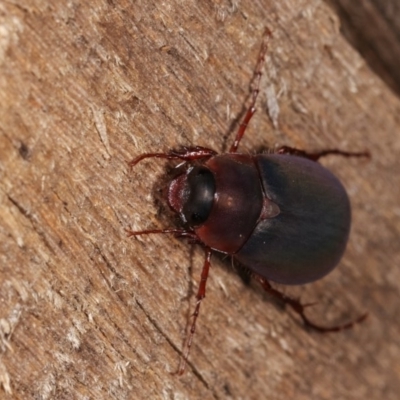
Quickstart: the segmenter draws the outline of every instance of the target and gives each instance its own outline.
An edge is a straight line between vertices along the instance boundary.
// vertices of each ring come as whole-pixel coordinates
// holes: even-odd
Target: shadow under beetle
[[[130,167],[147,158],[162,158],[172,160],[182,160],[186,162],[186,171],[171,181],[168,191],[168,204],[181,218],[184,228],[136,231],[127,230],[128,236],[134,236],[158,233],[171,233],[178,237],[187,238],[193,243],[204,245],[205,257],[193,319],[177,374],[183,374],[188,359],[201,303],[205,295],[212,251],[217,251],[231,256],[249,269],[265,290],[281,300],[299,314],[306,326],[321,332],[331,332],[350,328],[366,318],[367,313],[348,323],[333,327],[324,327],[311,322],[305,314],[305,305],[273,288],[268,280],[288,285],[305,284],[321,278],[330,272],[339,262],[344,252],[349,234],[351,218],[350,202],[342,184],[333,174],[317,162],[320,157],[333,154],[349,157],[369,157],[369,152],[348,152],[335,149],[312,153],[285,146],[278,149],[272,154],[262,154],[250,155],[237,153],[240,142],[255,111],[255,105],[259,91],[262,72],[271,32],[266,29],[253,79],[255,85],[252,91],[251,103],[238,130],[235,140],[228,154],[219,154],[211,149],[197,146],[164,153],[149,153],[143,154],[129,162]]]

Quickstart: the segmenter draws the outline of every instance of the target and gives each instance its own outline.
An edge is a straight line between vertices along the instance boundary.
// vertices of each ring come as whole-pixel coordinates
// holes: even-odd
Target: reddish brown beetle
[[[276,290],[270,285],[269,280],[290,285],[307,283],[322,278],[338,264],[345,250],[350,228],[351,216],[349,199],[343,186],[333,174],[317,162],[320,157],[331,154],[335,154],[347,157],[369,157],[369,152],[347,152],[335,149],[311,153],[285,146],[280,148],[273,154],[262,154],[250,155],[237,153],[238,146],[254,113],[268,42],[272,32],[266,30],[254,76],[255,85],[250,106],[241,124],[229,153],[219,155],[214,150],[202,147],[184,148],[179,151],[170,151],[166,153],[146,153],[128,163],[132,167],[145,158],[161,158],[187,161],[186,170],[171,182],[168,191],[168,203],[173,210],[180,215],[185,228],[141,231],[127,231],[129,236],[134,236],[155,233],[171,233],[203,245],[205,250],[205,257],[192,324],[178,373],[183,374],[190,350],[201,302],[205,295],[212,250],[217,251],[231,256],[250,270],[266,291],[288,304],[302,319],[305,325],[321,332],[337,331],[349,328],[366,318],[366,314],[349,323],[333,327],[322,327],[310,321],[306,316],[304,310],[306,306]]]

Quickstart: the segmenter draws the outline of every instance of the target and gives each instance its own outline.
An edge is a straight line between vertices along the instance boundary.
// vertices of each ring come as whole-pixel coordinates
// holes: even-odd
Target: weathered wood
[[[310,0],[258,1],[129,1],[53,2],[0,2],[0,344],[0,378],[2,397],[19,399],[40,398],[140,399],[144,398],[349,399],[396,399],[400,390],[399,300],[400,230],[399,188],[400,154],[400,102],[341,37],[337,18],[323,2]],[[225,261],[214,259],[187,373],[181,378],[171,375],[178,365],[187,319],[193,307],[203,252],[171,237],[155,236],[127,240],[124,228],[161,227],[168,223],[158,190],[163,180],[164,162],[145,161],[130,172],[125,161],[143,152],[193,144],[223,149],[230,145],[238,116],[242,114],[264,26],[274,31],[263,80],[259,108],[241,148],[245,151],[278,143],[309,149],[336,147],[355,150],[370,149],[374,157],[370,162],[332,157],[323,161],[342,179],[351,196],[354,217],[351,238],[345,257],[336,271],[321,281],[302,288],[282,288],[288,293],[319,304],[308,311],[315,321],[335,324],[369,310],[369,320],[350,331],[325,336],[305,331],[296,318],[268,298],[257,285],[245,286]],[[266,97],[275,120],[275,130],[265,110]]]
[[[375,72],[400,96],[400,71],[399,67],[400,59],[400,4],[398,0],[363,0],[359,1],[347,0],[325,0],[334,7],[341,20],[341,31],[347,39],[361,54]]]

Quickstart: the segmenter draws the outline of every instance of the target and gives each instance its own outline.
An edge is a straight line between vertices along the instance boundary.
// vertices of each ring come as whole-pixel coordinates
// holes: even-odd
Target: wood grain
[[[211,399],[362,399],[396,399],[400,390],[399,346],[400,236],[400,102],[339,34],[338,19],[323,2],[306,0],[261,1],[130,1],[52,2],[33,0],[0,2],[0,381],[3,398],[40,399]],[[323,336],[305,331],[296,318],[265,295],[255,283],[247,287],[224,260],[215,257],[187,372],[181,379],[171,374],[177,368],[201,268],[203,251],[171,237],[151,236],[135,239],[126,238],[124,228],[143,229],[172,223],[162,200],[166,162],[147,161],[130,171],[125,162],[143,152],[195,144],[223,150],[230,144],[249,92],[249,85],[265,25],[275,34],[268,56],[257,113],[242,144],[242,151],[283,144],[309,149],[337,147],[354,150],[370,149],[373,155],[371,162],[330,157],[322,161],[343,180],[353,204],[353,224],[350,242],[343,261],[332,274],[315,284],[281,289],[306,301],[319,301],[308,313],[315,321],[335,324],[369,311],[368,321],[350,331]]]
[[[400,3],[396,0],[363,0],[355,2],[351,0],[326,0],[335,10],[340,18],[341,24],[341,31],[348,41],[357,49],[367,62],[372,69],[400,96],[400,71],[398,67],[400,60]]]

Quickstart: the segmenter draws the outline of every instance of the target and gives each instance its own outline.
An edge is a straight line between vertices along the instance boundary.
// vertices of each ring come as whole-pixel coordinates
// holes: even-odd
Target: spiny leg
[[[147,153],[143,154],[128,162],[129,167],[134,167],[138,163],[144,159],[149,158],[162,158],[170,160],[177,159],[188,161],[207,158],[211,157],[217,154],[214,150],[207,148],[199,146],[193,147],[184,147],[180,150],[172,150],[168,152],[164,153]]]
[[[197,236],[192,232],[184,229],[174,228],[169,228],[165,229],[156,229],[137,231],[133,231],[129,229],[125,229],[126,233],[127,233],[127,237],[138,236],[150,234],[164,234],[171,233],[176,235],[180,237],[184,236],[185,237],[189,236],[190,237],[194,236],[193,237],[197,238]]]
[[[307,304],[302,304],[297,300],[290,297],[272,287],[270,283],[262,277],[255,275],[256,278],[260,283],[265,291],[272,295],[291,307],[301,318],[303,321],[304,325],[319,332],[323,333],[332,332],[336,332],[352,328],[355,324],[360,323],[366,319],[368,314],[367,313],[363,314],[354,320],[347,323],[331,327],[327,327],[321,326],[312,322],[308,318],[305,314],[305,308],[314,304],[315,303]]]
[[[197,319],[199,315],[201,302],[205,298],[206,290],[206,284],[209,272],[211,257],[211,249],[205,246],[205,259],[201,275],[200,283],[196,297],[197,301],[194,313],[192,315],[193,319],[189,333],[186,341],[184,353],[181,358],[177,374],[181,375],[184,373],[190,352],[194,334],[195,334]],[[157,229],[138,231],[134,231],[126,229],[127,237],[151,234],[166,234],[171,233],[178,237],[186,237],[190,239],[192,243],[200,243],[200,242],[197,236],[194,232],[181,229],[170,228],[168,229]]]
[[[253,77],[252,82],[255,82],[255,86],[252,92],[252,100],[243,120],[240,125],[233,144],[232,145],[229,152],[234,154],[237,150],[243,136],[250,121],[256,110],[255,105],[260,89],[260,84],[262,73],[262,69],[265,62],[265,58],[268,48],[269,39],[271,38],[272,32],[267,28],[266,28],[263,36],[263,40],[258,60],[255,71]]]
[[[205,297],[206,293],[206,284],[209,272],[211,257],[211,249],[205,246],[205,259],[201,275],[201,278],[196,298],[197,300],[195,309],[193,315],[193,319],[189,333],[186,341],[185,348],[183,355],[182,355],[177,373],[178,375],[182,375],[184,373],[190,352],[194,334],[195,334],[196,326],[197,319],[199,315],[200,307],[202,301]]]
[[[324,150],[317,152],[309,152],[291,147],[287,146],[283,146],[278,148],[276,152],[278,154],[289,154],[307,158],[314,161],[318,161],[322,157],[329,155],[339,155],[345,157],[363,157],[370,158],[371,156],[369,151],[359,152],[353,152],[343,151],[338,149],[334,149]]]

